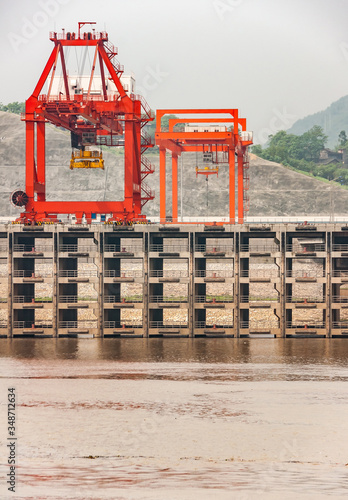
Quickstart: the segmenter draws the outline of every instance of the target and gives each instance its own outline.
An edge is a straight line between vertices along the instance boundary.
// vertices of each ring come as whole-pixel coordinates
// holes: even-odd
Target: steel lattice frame
[[[104,214],[111,213],[114,220],[130,221],[142,218],[141,211],[143,205],[155,196],[142,180],[154,170],[147,159],[141,155],[149,147],[153,146],[150,138],[143,129],[144,125],[155,118],[146,102],[141,96],[127,93],[120,79],[123,68],[114,58],[118,50],[109,42],[107,33],[81,33],[80,28],[84,23],[79,23],[78,33],[50,33],[50,40],[54,43],[54,47],[34,91],[27,101],[25,113],[22,117],[26,125],[26,193],[29,199],[19,220],[33,223],[46,220],[56,220],[58,214],[75,214],[78,221],[85,215],[88,222],[92,213]],[[124,136],[124,201],[46,201],[45,126],[47,122],[71,131],[80,141],[83,133],[90,132],[96,136],[94,144],[112,146],[119,135]],[[94,62],[91,70],[89,87],[87,94],[70,94],[64,51],[64,47],[95,47]],[[51,95],[52,84],[58,61],[60,60],[65,91],[57,96]],[[90,92],[96,64],[99,64],[103,95],[95,96]],[[107,71],[118,90],[112,99],[108,95],[105,80]],[[51,78],[47,95],[41,94],[43,87],[51,74]]]
[[[185,152],[203,152],[207,146],[218,152],[227,153],[229,169],[229,223],[235,223],[236,215],[236,206],[235,193],[237,189],[237,203],[238,212],[237,221],[242,224],[244,220],[244,195],[247,188],[245,184],[245,172],[248,166],[246,161],[248,146],[252,144],[251,134],[245,141],[239,134],[240,130],[246,132],[246,119],[238,117],[238,109],[163,109],[156,112],[156,143],[159,147],[160,153],[160,222],[166,222],[166,149],[172,153],[172,215],[170,219],[174,222],[178,222],[178,156]],[[232,124],[231,130],[222,131],[194,132],[174,131],[175,124],[198,123],[205,124],[228,123]],[[161,125],[161,118],[166,115],[208,115],[201,118],[188,118],[182,117],[169,119],[169,131],[163,131]],[[235,177],[235,156],[237,156],[237,187]],[[221,118],[221,115],[227,115],[231,118]]]

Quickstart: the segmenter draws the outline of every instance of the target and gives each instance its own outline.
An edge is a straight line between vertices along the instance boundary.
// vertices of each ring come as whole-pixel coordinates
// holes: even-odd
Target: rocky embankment
[[[348,199],[348,191],[288,169],[278,164],[251,155],[250,171],[250,216],[306,216],[331,214],[332,208],[337,215],[347,213]],[[47,167],[47,198],[51,200],[117,200],[123,198],[123,155],[104,147],[105,170],[69,170],[71,150],[69,133],[49,125],[47,131],[46,163]],[[225,216],[228,212],[228,169],[226,164],[220,167],[218,177],[212,175],[207,182],[204,176],[196,176],[195,167],[201,163],[200,156],[193,153],[186,153],[182,158],[183,180],[183,211],[185,216]],[[10,206],[9,199],[12,190],[25,187],[25,133],[24,124],[18,115],[0,112],[0,216],[4,217],[18,215],[18,210]],[[156,194],[155,200],[145,205],[143,212],[150,216],[159,216],[159,190],[158,153],[154,154],[149,150],[148,158],[156,168],[155,174],[147,176],[146,181]],[[168,207],[171,202],[171,166],[169,155],[167,161],[167,185]],[[179,172],[181,169],[181,160],[179,160]]]

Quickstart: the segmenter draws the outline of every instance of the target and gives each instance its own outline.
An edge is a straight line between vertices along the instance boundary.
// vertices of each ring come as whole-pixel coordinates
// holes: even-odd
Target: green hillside
[[[309,130],[315,125],[320,126],[328,137],[327,147],[332,148],[338,144],[338,136],[341,131],[344,130],[348,133],[348,95],[341,98],[337,101],[331,104],[327,109],[308,116],[295,122],[293,126],[287,132],[296,135],[301,135]]]

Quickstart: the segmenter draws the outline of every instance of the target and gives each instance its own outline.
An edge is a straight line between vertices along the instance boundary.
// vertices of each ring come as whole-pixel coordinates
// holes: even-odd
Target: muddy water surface
[[[306,339],[281,340],[183,339],[76,340],[72,339],[0,340],[0,498],[37,499],[224,499],[319,499],[348,498],[348,340]],[[17,471],[16,494],[6,489],[7,389],[12,386],[16,389]]]

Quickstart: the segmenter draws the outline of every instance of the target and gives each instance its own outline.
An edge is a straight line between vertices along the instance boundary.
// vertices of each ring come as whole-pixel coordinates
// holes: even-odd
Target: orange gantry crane
[[[93,29],[82,33],[81,27],[96,24],[81,22],[78,26],[78,32],[50,33],[50,39],[54,45],[52,52],[33,92],[26,102],[25,112],[22,117],[26,125],[26,191],[16,191],[11,196],[11,200],[14,205],[26,208],[18,220],[34,224],[40,221],[56,221],[59,214],[75,214],[78,222],[84,217],[90,222],[93,213],[104,214],[111,214],[111,220],[129,221],[144,218],[141,214],[141,209],[146,202],[154,198],[154,194],[144,182],[145,177],[153,171],[153,167],[147,158],[141,155],[149,148],[153,146],[150,136],[144,131],[144,126],[155,118],[143,97],[136,94],[122,82],[123,66],[116,61],[117,49],[110,43],[106,32],[97,32]],[[45,127],[47,122],[70,131],[73,150],[70,162],[70,168],[104,168],[104,161],[100,150],[101,146],[124,146],[124,199],[120,201],[46,201]],[[93,51],[93,62],[89,75],[83,75],[83,84],[77,84],[82,75],[72,76],[67,67],[66,50],[72,47],[75,50],[81,46]],[[56,80],[59,67],[62,84],[61,91],[57,92]],[[45,83],[48,89],[46,93],[42,93]]]
[[[248,163],[248,146],[252,144],[252,134],[246,131],[246,119],[238,117],[238,109],[163,109],[156,112],[156,143],[159,147],[160,155],[160,222],[165,222],[167,218],[166,213],[166,151],[171,152],[172,168],[172,215],[168,218],[174,222],[178,222],[178,157],[187,152],[199,152],[203,154],[203,163],[206,157],[212,157],[212,166],[203,168],[196,167],[196,174],[210,175],[218,172],[218,163],[228,163],[229,171],[229,223],[236,223],[236,189],[237,191],[237,207],[238,211],[237,218],[238,223],[244,223],[244,213],[248,208],[247,190],[249,189]],[[168,130],[163,130],[161,120],[166,115],[186,115],[168,119]],[[200,118],[192,118],[191,115],[200,115]],[[235,167],[237,158],[237,182]],[[221,124],[227,124],[230,126],[218,126]],[[180,130],[175,126],[181,124]],[[190,126],[183,126],[183,124],[190,124]]]

